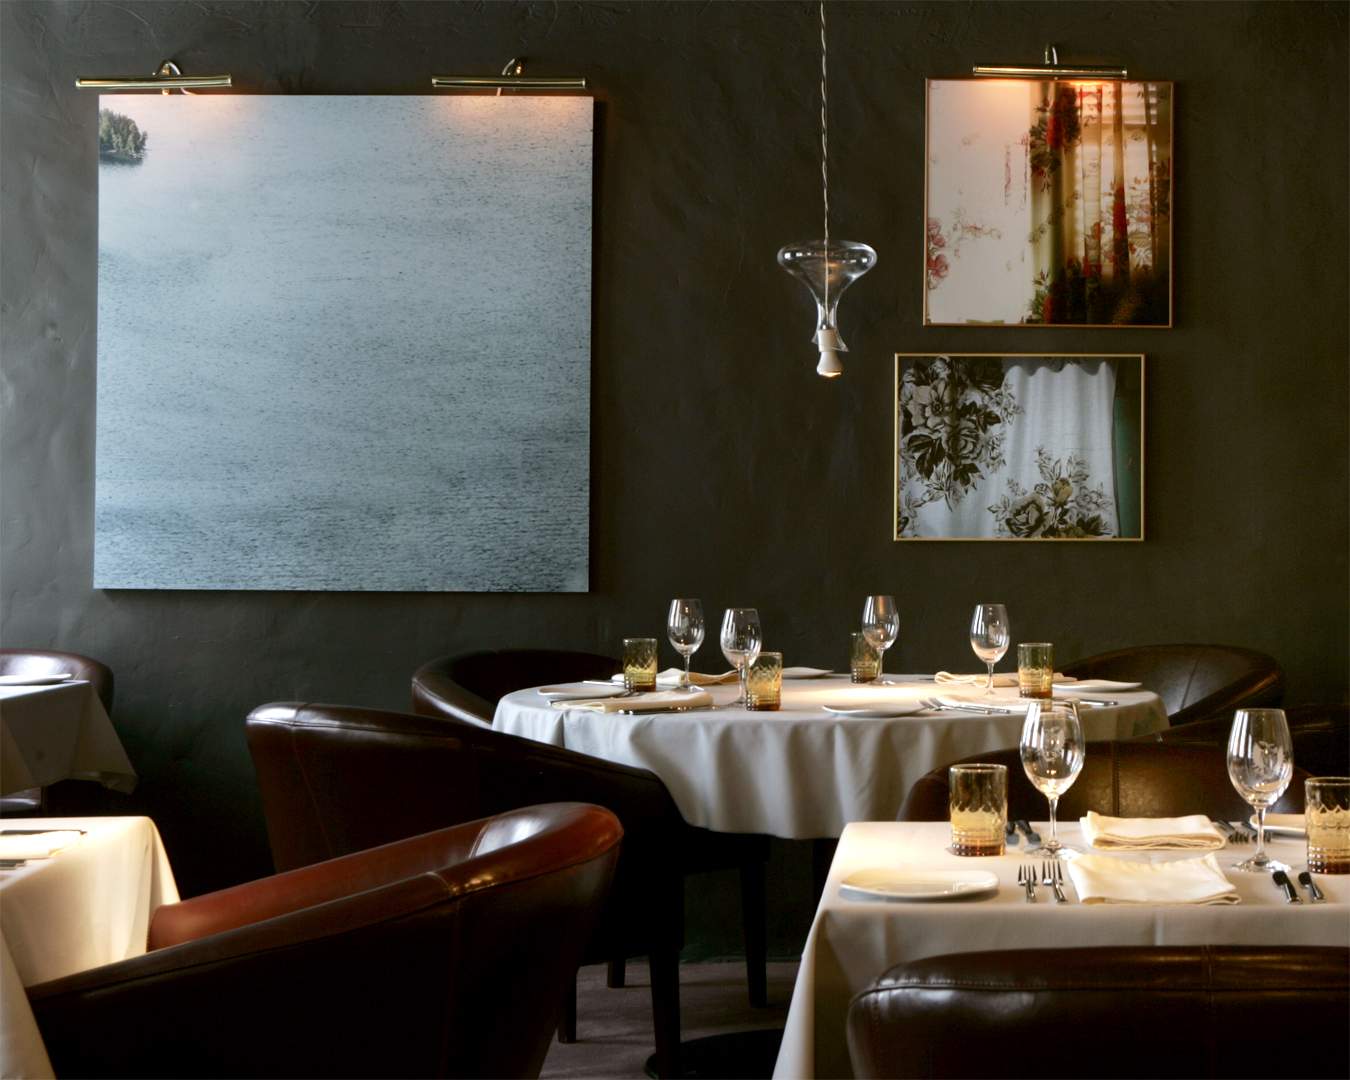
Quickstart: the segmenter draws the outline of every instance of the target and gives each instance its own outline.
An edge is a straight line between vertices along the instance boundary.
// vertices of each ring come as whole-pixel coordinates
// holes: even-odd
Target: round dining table
[[[571,701],[551,702],[533,688],[510,693],[499,701],[493,723],[494,729],[653,772],[664,782],[687,823],[719,832],[765,834],[787,839],[836,839],[850,822],[894,820],[912,784],[932,768],[975,754],[1018,745],[1025,709],[1014,688],[997,689],[993,698],[980,698],[980,687],[935,684],[931,676],[893,676],[891,685],[853,684],[847,676],[783,680],[780,710],[753,712],[735,704],[739,689],[735,684],[707,687],[713,706],[682,712],[625,713],[586,711]],[[1079,709],[1087,740],[1124,739],[1166,728],[1169,721],[1159,696],[1145,689],[1086,695],[1115,701],[1112,705],[1084,705]],[[957,694],[1008,712],[921,711],[893,717],[839,716],[825,708],[912,709],[922,700]]]

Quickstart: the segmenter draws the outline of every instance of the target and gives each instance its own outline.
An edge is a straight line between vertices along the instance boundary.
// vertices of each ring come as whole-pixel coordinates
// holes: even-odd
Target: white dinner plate
[[[866,706],[822,705],[825,711],[837,716],[855,718],[891,718],[907,716],[923,711],[923,706],[918,702],[902,702],[893,704],[879,703]]]
[[[64,673],[47,676],[0,675],[0,686],[53,685],[69,681],[75,677],[72,673]]]
[[[1097,693],[1136,690],[1143,685],[1139,682],[1130,682],[1101,679],[1085,679],[1066,682],[1057,682],[1053,683],[1054,690],[1063,693]]]
[[[981,870],[938,869],[870,869],[854,872],[840,882],[840,897],[853,900],[900,902],[956,900],[996,894],[1000,880],[992,872]]]
[[[824,677],[833,674],[831,670],[806,667],[785,667],[782,672],[782,678],[787,679],[811,679]]]
[[[1267,813],[1265,826],[1267,833],[1274,836],[1293,838],[1306,838],[1306,823],[1304,814],[1271,814]],[[1253,814],[1249,820],[1252,829],[1257,827],[1257,817]]]

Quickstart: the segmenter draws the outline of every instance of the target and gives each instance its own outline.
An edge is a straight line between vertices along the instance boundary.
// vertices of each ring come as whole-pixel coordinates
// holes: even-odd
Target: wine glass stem
[[[993,695],[993,685],[994,663],[991,661],[986,661],[987,668],[986,695]]]
[[[690,689],[691,684],[690,675],[690,669],[692,653],[684,653],[684,672],[682,688],[686,690]]]
[[[1256,807],[1257,827],[1257,847],[1253,860],[1258,864],[1266,862],[1266,855],[1264,847],[1266,807]]]
[[[1050,839],[1049,849],[1053,851],[1060,847],[1057,835],[1057,809],[1058,795],[1048,796],[1049,809]]]
[[[878,649],[878,665],[876,682],[880,684],[885,684],[884,671],[884,663],[885,647]]]
[[[748,702],[747,677],[748,664],[743,660],[738,666],[738,670],[740,686],[740,697],[738,703],[742,706],[746,706]]]

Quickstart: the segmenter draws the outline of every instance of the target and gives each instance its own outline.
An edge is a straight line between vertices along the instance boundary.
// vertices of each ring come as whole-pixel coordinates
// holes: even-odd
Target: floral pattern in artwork
[[[1092,487],[1090,475],[1082,459],[1073,453],[1062,459],[1056,459],[1041,446],[1036,453],[1041,481],[1029,492],[1012,477],[1006,481],[1007,492],[989,510],[998,523],[998,535],[1019,538],[1089,538],[1110,535],[1101,513],[1109,503],[1103,483]]]

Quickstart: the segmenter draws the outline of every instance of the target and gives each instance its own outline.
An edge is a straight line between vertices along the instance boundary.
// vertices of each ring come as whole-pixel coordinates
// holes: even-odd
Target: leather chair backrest
[[[892,968],[850,1004],[847,1038],[855,1075],[860,1078],[1074,1077],[1346,1077],[1350,1068],[1350,950],[1343,947],[1134,947],[980,952],[932,957]]]
[[[412,701],[414,714],[434,716],[441,715],[490,725],[500,698],[517,689],[591,678],[608,678],[620,669],[618,662],[611,658],[594,653],[541,649],[510,649],[477,652],[439,658],[421,666],[412,677]]]
[[[1350,776],[1350,706],[1343,704],[1311,704],[1284,709],[1292,739],[1295,764],[1314,776]],[[1233,718],[1231,713],[1209,718],[1140,737],[1139,741],[1155,741],[1174,745],[1185,744],[1226,748]]]
[[[111,668],[99,661],[77,653],[26,649],[8,648],[0,650],[0,675],[13,675],[41,677],[70,673],[77,679],[89,681],[107,712],[111,713],[114,695],[114,677]]]
[[[584,804],[552,804],[454,827],[160,908],[152,917],[149,954],[28,989],[29,997],[58,1075],[139,1076],[537,1076],[557,1023],[565,987],[573,977],[615,867],[622,830],[612,813]]]
[[[1079,678],[1100,678],[1138,682],[1160,696],[1173,726],[1247,706],[1279,706],[1283,694],[1284,676],[1279,664],[1267,654],[1240,647],[1199,644],[1167,644],[1142,646],[1095,655],[1062,666],[1063,674]]]
[[[1212,747],[1129,741],[1087,742],[1083,768],[1072,787],[1059,799],[1058,820],[1075,821],[1090,809],[1111,816],[1138,817],[1165,817],[1199,814],[1220,816],[1229,821],[1246,820],[1253,811],[1235,791],[1228,776],[1224,752]],[[1008,768],[1008,816],[1043,821],[1047,815],[1047,800],[1027,779],[1017,748],[1012,748],[971,756],[957,763],[984,762],[1003,764]],[[927,773],[915,783],[902,806],[898,820],[933,821],[949,819],[948,765]],[[1301,812],[1303,808],[1303,781],[1308,774],[1297,766],[1286,792],[1272,809],[1278,812]]]

